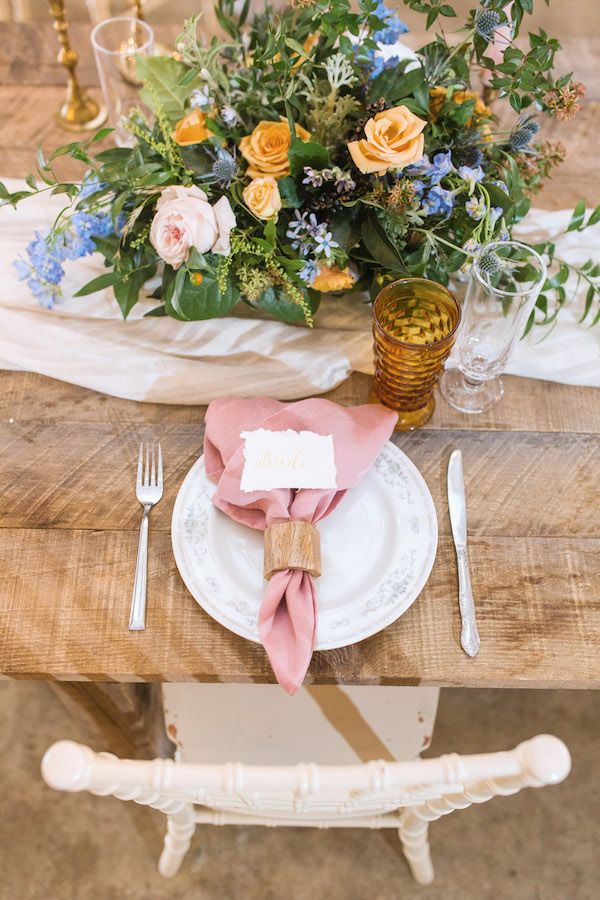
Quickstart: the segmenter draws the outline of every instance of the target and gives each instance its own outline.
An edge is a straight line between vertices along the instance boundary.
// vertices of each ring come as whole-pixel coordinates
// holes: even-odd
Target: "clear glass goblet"
[[[492,242],[484,246],[473,263],[455,343],[453,357],[459,368],[446,370],[440,381],[440,392],[451,406],[463,412],[480,413],[492,408],[502,398],[504,390],[499,376],[505,369],[515,342],[522,335],[529,316],[546,279],[547,271],[542,257],[530,247],[518,241]]]
[[[91,32],[91,39],[101,86],[108,112],[109,123],[114,129],[114,139],[118,146],[132,146],[135,140],[123,123],[133,108],[142,106],[139,93],[140,84],[136,74],[136,61],[138,57],[152,55],[154,50],[154,34],[152,28],[144,21],[131,17],[113,17],[98,23]]]

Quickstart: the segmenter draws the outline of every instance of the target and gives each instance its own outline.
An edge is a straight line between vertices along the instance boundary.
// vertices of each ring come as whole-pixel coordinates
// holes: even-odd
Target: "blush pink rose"
[[[158,201],[150,233],[150,240],[160,257],[176,270],[187,260],[192,246],[200,253],[212,252],[223,255],[228,255],[230,251],[229,237],[231,229],[235,226],[236,220],[228,199],[224,195],[213,207],[208,201],[206,193],[196,186],[169,186],[163,190]]]

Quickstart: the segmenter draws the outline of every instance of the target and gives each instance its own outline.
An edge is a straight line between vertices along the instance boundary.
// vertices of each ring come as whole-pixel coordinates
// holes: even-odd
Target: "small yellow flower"
[[[202,284],[204,277],[201,272],[192,272],[190,275],[190,281],[193,285],[198,286]]]
[[[461,105],[465,102],[473,100],[475,101],[474,112],[474,116],[481,117],[491,117],[492,113],[491,109],[486,105],[476,92],[468,90],[463,90],[454,93],[452,99],[456,104]],[[466,124],[471,124],[471,119],[470,121]]]
[[[244,189],[242,194],[244,201],[251,212],[259,218],[267,220],[271,220],[277,218],[278,213],[281,208],[282,203],[277,181],[273,176],[262,176],[253,179]]]
[[[387,109],[368,120],[364,128],[365,138],[348,144],[348,149],[357,168],[364,174],[373,173],[381,176],[391,169],[401,169],[421,159],[423,155],[424,139],[422,132],[428,123],[412,113],[405,105]]]
[[[431,87],[429,91],[429,111],[433,120],[436,120],[445,102],[447,95],[447,89],[442,86]]]
[[[240,151],[249,163],[246,174],[252,178],[263,175],[270,175],[276,178],[282,178],[290,173],[288,153],[291,142],[291,134],[287,120],[283,119],[277,122],[261,120],[250,135],[243,137],[240,143]],[[310,140],[310,134],[302,126],[296,124],[296,135],[304,141]]]
[[[352,288],[357,281],[348,267],[341,269],[337,266],[327,266],[320,264],[318,273],[312,285],[313,289],[322,292],[336,292],[348,290]]]
[[[172,134],[172,138],[179,146],[186,146],[200,143],[207,139],[211,134],[210,130],[206,127],[206,115],[197,109],[194,109],[179,121],[178,121]]]

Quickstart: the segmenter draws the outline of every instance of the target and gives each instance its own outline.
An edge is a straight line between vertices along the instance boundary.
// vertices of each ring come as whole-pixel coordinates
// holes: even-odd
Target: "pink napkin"
[[[348,489],[357,484],[376,458],[382,446],[392,433],[397,418],[394,412],[380,405],[372,404],[351,408],[344,408],[324,399],[309,399],[286,404],[269,398],[242,399],[224,398],[212,401],[207,410],[204,449],[207,476],[218,484],[212,502],[235,521],[263,531],[270,525],[291,520],[302,520],[315,524],[334,510]],[[338,490],[284,489],[246,493],[241,491],[240,484],[244,464],[242,432],[260,428],[276,431],[310,431],[323,435],[333,435]],[[259,614],[259,633],[278,681],[290,693],[294,693],[302,683],[312,655],[317,625],[317,593],[315,579],[305,571],[288,569],[274,574],[268,584]]]

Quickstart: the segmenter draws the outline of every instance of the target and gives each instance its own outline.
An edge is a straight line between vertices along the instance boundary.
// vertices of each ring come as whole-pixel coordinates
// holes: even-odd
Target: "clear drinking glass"
[[[91,39],[101,86],[108,112],[109,123],[115,130],[114,134],[115,142],[120,146],[132,146],[134,142],[132,135],[125,128],[123,122],[133,108],[140,107],[139,84],[136,75],[136,59],[141,56],[153,55],[154,46],[154,34],[152,29],[146,22],[133,17],[114,17],[98,23],[91,32]]]
[[[446,370],[440,381],[441,393],[450,405],[463,412],[479,413],[491,408],[502,398],[504,390],[499,376],[505,368],[514,344],[523,333],[528,318],[545,281],[547,272],[545,263],[539,254],[527,245],[516,241],[490,243],[484,246],[473,264],[462,311],[461,324],[458,330],[453,354],[459,368]]]

